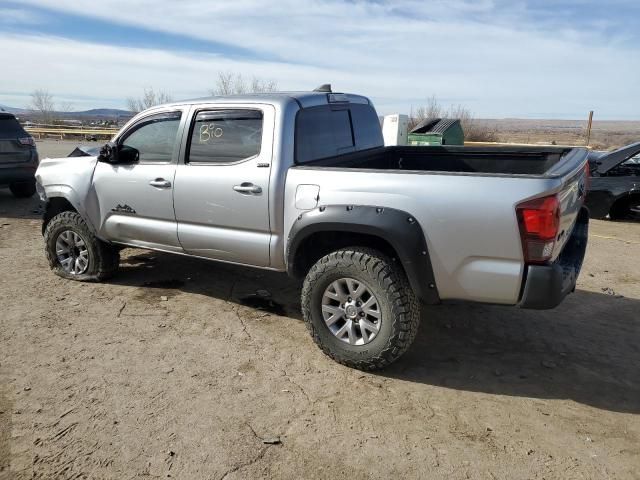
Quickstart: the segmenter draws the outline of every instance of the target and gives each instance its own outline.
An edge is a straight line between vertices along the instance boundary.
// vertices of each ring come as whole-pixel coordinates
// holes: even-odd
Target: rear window
[[[0,137],[5,138],[11,137],[12,138],[16,138],[20,136],[23,136],[25,132],[19,123],[14,117],[10,116],[0,116]]]
[[[383,140],[378,118],[376,112],[370,105],[360,104],[331,104],[314,107],[306,108],[298,112],[296,120],[296,144],[295,149],[296,163],[301,164],[346,153],[382,146]]]

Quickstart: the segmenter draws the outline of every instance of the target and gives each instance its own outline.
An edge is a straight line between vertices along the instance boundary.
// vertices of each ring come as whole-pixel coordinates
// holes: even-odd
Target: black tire
[[[636,195],[629,198],[617,201],[611,208],[609,215],[611,220],[636,220],[640,219],[640,214],[638,210],[640,206],[640,198]]]
[[[32,181],[22,182],[10,184],[9,188],[13,195],[18,198],[27,198],[31,197],[36,193],[36,189],[35,180]]]
[[[367,371],[381,369],[395,361],[410,347],[418,330],[420,319],[420,306],[403,270],[388,257],[373,249],[356,247],[350,247],[329,254],[320,259],[309,271],[304,282],[301,301],[304,320],[316,344],[330,357],[339,363],[354,368]],[[378,301],[381,317],[380,329],[375,338],[365,345],[352,345],[337,338],[330,330],[322,316],[322,299],[326,289],[332,282],[342,278],[352,278],[365,284]]]
[[[102,281],[112,276],[119,267],[119,251],[115,248],[95,237],[79,214],[73,211],[65,211],[53,217],[46,226],[44,234],[46,256],[52,271],[63,278],[81,281]],[[72,231],[82,239],[88,251],[88,264],[84,272],[77,274],[67,272],[62,266],[56,253],[56,242],[60,234],[68,230]]]

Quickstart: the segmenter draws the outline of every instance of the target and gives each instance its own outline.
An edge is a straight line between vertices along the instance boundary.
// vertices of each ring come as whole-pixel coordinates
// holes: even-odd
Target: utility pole
[[[587,133],[586,146],[589,146],[592,127],[592,123],[594,111],[590,111],[589,114],[589,116],[587,128]]]

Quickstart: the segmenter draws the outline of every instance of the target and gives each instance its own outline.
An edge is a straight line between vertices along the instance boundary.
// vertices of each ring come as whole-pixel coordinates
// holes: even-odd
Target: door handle
[[[262,193],[262,188],[251,183],[247,182],[243,182],[242,184],[233,186],[233,190],[237,192],[245,194],[245,193],[250,194],[258,194]]]
[[[170,188],[171,186],[171,182],[166,180],[162,178],[157,178],[154,180],[149,181],[149,185],[159,188]]]

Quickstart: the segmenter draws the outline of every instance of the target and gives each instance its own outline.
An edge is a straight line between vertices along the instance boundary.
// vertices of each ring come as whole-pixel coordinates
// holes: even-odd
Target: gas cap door
[[[309,210],[313,209],[317,206],[319,198],[319,193],[320,187],[317,185],[304,184],[302,185],[298,185],[296,192],[295,201],[295,205],[296,209],[301,210]]]

